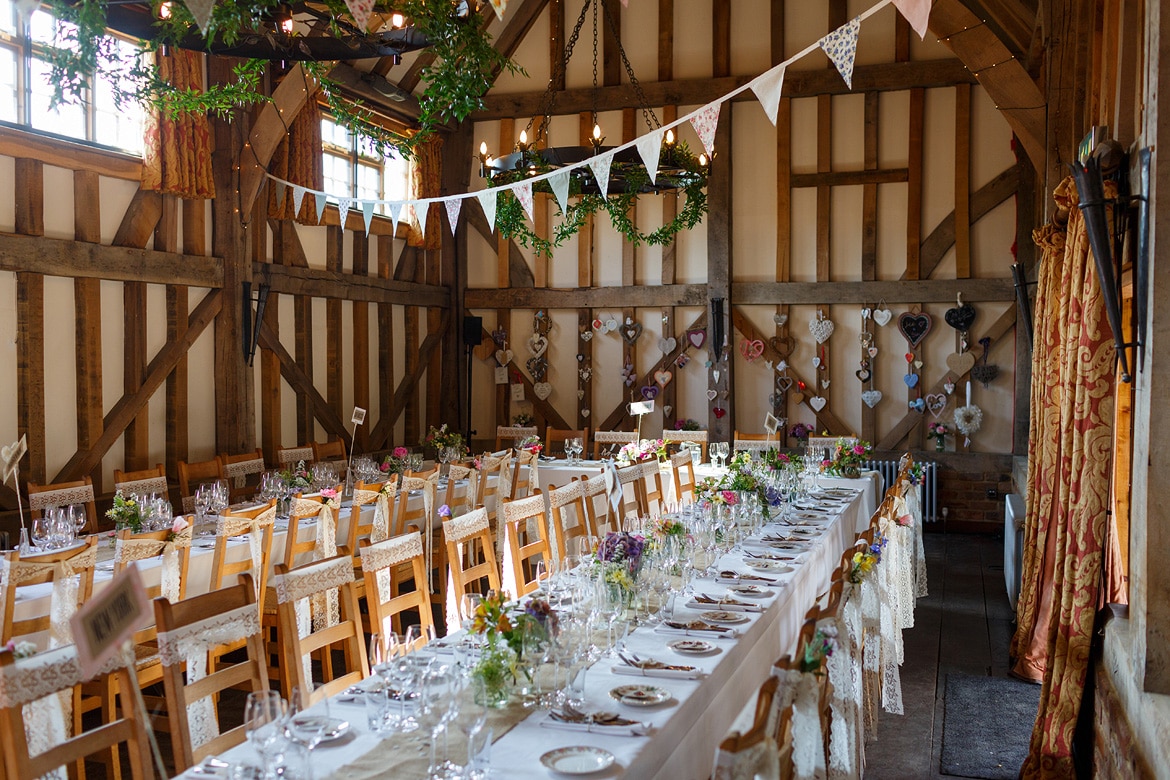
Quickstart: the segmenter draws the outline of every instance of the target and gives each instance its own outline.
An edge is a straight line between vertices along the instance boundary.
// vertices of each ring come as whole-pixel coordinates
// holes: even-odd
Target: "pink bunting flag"
[[[786,69],[786,65],[782,63],[766,72],[751,82],[750,87],[756,95],[771,123],[775,125],[777,120],[778,106],[781,96]]]
[[[852,89],[852,77],[860,25],[859,18],[855,18],[820,40],[818,44],[825,52],[833,63],[849,88]]]
[[[915,32],[917,32],[923,40],[928,29],[928,22],[933,0],[893,0],[893,4],[907,21]]]
[[[515,196],[519,201],[530,221],[534,221],[534,209],[532,185],[531,181],[522,181],[512,186],[512,190]]]
[[[462,198],[451,198],[443,201],[447,213],[450,229],[453,237],[456,231],[463,200]]]
[[[346,5],[361,31],[367,31],[369,17],[374,7],[374,0],[345,0]]]
[[[481,191],[476,195],[491,230],[495,231],[495,220],[497,201],[497,190],[493,188]]]
[[[720,116],[721,102],[714,102],[700,109],[690,120],[696,131],[709,157],[713,153],[715,137]]]

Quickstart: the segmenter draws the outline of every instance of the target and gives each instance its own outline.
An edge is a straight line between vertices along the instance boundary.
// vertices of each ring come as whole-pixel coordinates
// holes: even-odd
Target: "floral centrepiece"
[[[539,437],[540,436],[528,436],[521,441],[517,447],[517,449],[523,450],[535,454],[540,454],[543,449],[543,445]]]
[[[931,422],[928,426],[927,433],[930,437],[935,439],[935,443],[936,451],[943,451],[945,448],[945,438],[952,433],[946,423],[938,422]]]
[[[849,578],[852,583],[860,583],[873,569],[881,560],[882,554],[887,540],[883,537],[878,537],[875,542],[864,549],[860,549],[853,554],[852,567]]]
[[[311,477],[304,461],[298,461],[294,467],[279,472],[279,476],[284,483],[287,489],[292,492],[302,492],[311,487]]]
[[[430,427],[427,434],[422,443],[424,446],[433,448],[437,451],[448,448],[457,450],[457,457],[462,457],[467,454],[468,450],[464,442],[463,435],[450,429],[446,422],[438,428]]]
[[[526,633],[551,631],[556,627],[557,616],[546,600],[532,599],[523,608],[510,603],[507,592],[492,591],[478,604],[472,618],[471,632],[484,638],[479,658],[471,672],[479,687],[477,695],[485,706],[502,707],[508,703],[517,674],[518,662],[522,654]]]
[[[129,529],[135,533],[140,533],[142,529],[142,518],[141,509],[137,501],[132,497],[125,496],[119,489],[114,495],[112,508],[106,511],[106,516],[113,521],[116,530]]]
[[[789,434],[791,437],[803,442],[808,439],[808,438],[813,431],[813,427],[804,423],[795,423],[790,429]]]
[[[844,439],[837,439],[831,458],[827,468],[830,473],[851,477],[859,476],[862,465],[872,456],[872,445],[868,442],[859,440],[854,442]]]
[[[404,473],[407,469],[409,465],[409,450],[404,447],[400,446],[393,449],[391,453],[385,457],[380,467],[381,471],[386,474],[392,474],[396,475]]]
[[[622,446],[617,454],[616,459],[619,464],[628,465],[650,459],[663,459],[667,457],[666,443],[665,439],[643,439],[636,442],[631,442]]]
[[[641,568],[646,541],[644,537],[626,532],[610,532],[600,541],[596,554],[596,563],[604,579],[608,583],[620,586],[627,596],[632,596],[637,578]]]
[[[675,422],[673,429],[679,431],[697,431],[701,430],[701,426],[696,420],[689,418],[678,418]]]

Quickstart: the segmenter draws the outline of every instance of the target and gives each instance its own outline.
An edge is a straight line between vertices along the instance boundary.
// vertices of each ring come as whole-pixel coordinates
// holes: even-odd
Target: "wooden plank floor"
[[[918,601],[914,627],[904,633],[905,659],[902,669],[904,716],[881,713],[876,741],[867,744],[865,780],[932,780],[952,777],[939,774],[946,675],[951,672],[1006,677],[1014,615],[1008,602],[1003,576],[1003,541],[999,535],[926,534],[925,539],[930,595]]]

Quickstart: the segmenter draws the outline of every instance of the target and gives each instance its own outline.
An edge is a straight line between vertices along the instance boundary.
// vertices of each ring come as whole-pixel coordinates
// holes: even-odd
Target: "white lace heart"
[[[834,323],[828,319],[814,319],[809,322],[809,329],[818,344],[822,344],[830,338],[835,329]]]
[[[861,393],[861,400],[871,409],[875,407],[882,399],[882,392],[877,390],[868,390]]]
[[[581,339],[587,342],[591,341],[593,335],[593,331],[586,330],[581,333]]]

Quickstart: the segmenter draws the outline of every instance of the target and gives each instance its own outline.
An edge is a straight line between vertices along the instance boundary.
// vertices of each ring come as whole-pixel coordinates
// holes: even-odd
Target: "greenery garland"
[[[587,174],[570,175],[569,197],[577,199],[568,203],[568,209],[563,211],[554,197],[554,203],[561,218],[555,227],[551,238],[537,236],[522,206],[510,189],[503,189],[497,197],[496,226],[501,235],[517,241],[540,255],[551,257],[553,251],[583,228],[589,216],[606,211],[614,228],[633,244],[668,245],[680,231],[693,229],[707,214],[706,172],[690,154],[684,142],[679,142],[671,152],[682,173],[672,176],[660,171],[657,181],[678,184],[687,198],[685,204],[672,220],[650,233],[642,232],[631,218],[632,207],[639,197],[641,189],[649,184],[649,175],[641,163],[613,163],[611,167],[611,190],[606,198],[582,191],[582,176]],[[512,184],[530,176],[550,172],[552,167],[538,163],[532,168],[496,173],[491,180],[492,186]],[[534,182],[534,191],[552,193],[547,180]],[[624,182],[625,188],[612,189],[616,182]]]

